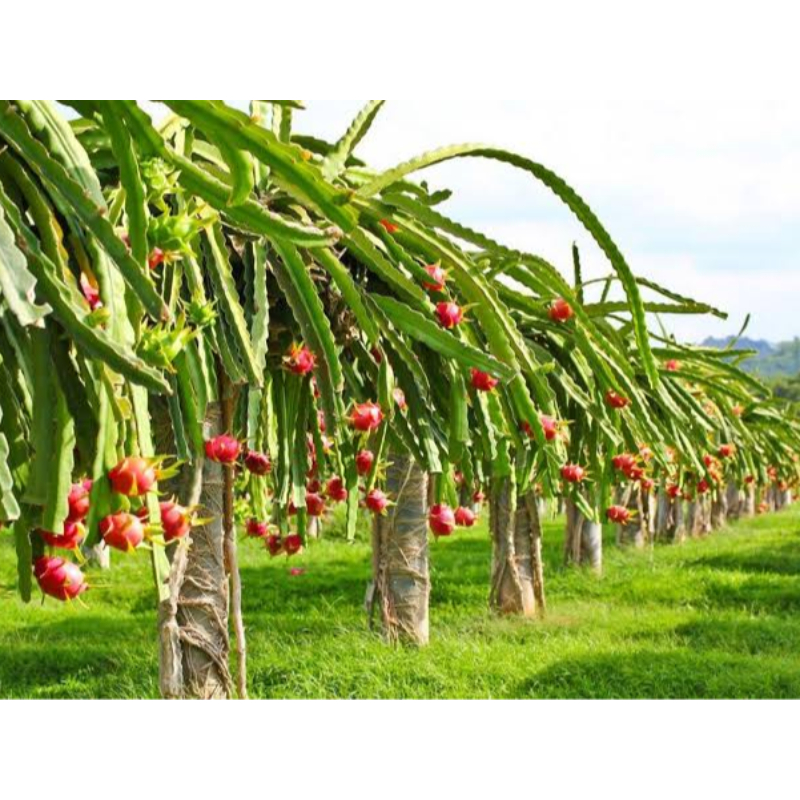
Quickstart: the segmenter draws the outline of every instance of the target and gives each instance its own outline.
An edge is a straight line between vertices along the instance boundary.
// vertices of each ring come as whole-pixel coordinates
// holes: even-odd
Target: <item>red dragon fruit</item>
[[[451,536],[456,526],[456,518],[452,509],[446,504],[436,504],[430,508],[428,519],[429,526],[436,537],[447,537]]]
[[[287,536],[284,540],[283,547],[287,555],[291,557],[292,556],[300,553],[303,548],[302,539],[299,535],[294,534]]]
[[[271,473],[272,466],[271,461],[268,455],[257,451],[248,450],[245,456],[244,461],[245,468],[252,474],[258,476],[265,476]]]
[[[344,502],[348,499],[348,491],[345,487],[344,482],[341,477],[336,476],[329,479],[326,485],[326,496],[333,502],[339,503]]]
[[[255,519],[249,519],[246,524],[246,532],[249,537],[262,539],[269,535],[270,526],[268,522],[262,521]]]
[[[88,514],[90,506],[89,490],[85,487],[83,483],[77,483],[72,485],[71,489],[68,496],[68,521],[75,522],[80,522],[84,520]]]
[[[80,281],[80,285],[81,291],[85,299],[89,306],[91,311],[95,311],[103,305],[98,287],[93,283],[83,274],[81,274]]]
[[[483,392],[491,392],[499,385],[499,380],[486,373],[472,367],[471,372],[471,385],[475,390]]]
[[[108,476],[113,490],[118,493],[128,497],[139,497],[151,491],[158,480],[159,475],[153,461],[139,457],[127,457],[109,472]]]
[[[190,533],[192,526],[192,515],[190,510],[180,505],[174,501],[165,501],[160,503],[160,515],[165,541],[169,542],[184,538]]]
[[[381,489],[372,489],[367,495],[365,499],[365,504],[368,510],[377,515],[381,515],[385,513],[389,503],[388,497],[386,495]]]
[[[325,508],[325,500],[319,493],[306,493],[306,509],[309,516],[313,518],[318,518],[323,515]]]
[[[108,546],[123,552],[132,552],[141,544],[145,537],[144,526],[138,516],[125,512],[120,512],[108,516],[100,522],[99,529],[104,541]]]
[[[387,219],[380,219],[379,223],[384,230],[391,235],[396,234],[399,230],[399,226]]]
[[[583,482],[586,476],[586,472],[584,468],[575,464],[568,464],[563,467],[561,471],[561,475],[564,481],[568,483],[577,484]]]
[[[316,357],[307,346],[294,344],[290,349],[284,360],[284,364],[287,370],[298,376],[305,376],[311,373],[316,367]]]
[[[630,510],[623,506],[617,506],[613,506],[607,509],[606,515],[609,522],[623,525],[631,521],[632,514]]]
[[[85,538],[85,529],[82,522],[66,520],[63,526],[63,534],[60,535],[45,531],[39,531],[42,539],[50,546],[55,548],[74,551],[78,549]]]
[[[210,440],[205,442],[205,453],[207,458],[213,462],[228,465],[234,464],[238,459],[241,452],[241,445],[239,441],[228,434],[215,437]]]
[[[574,311],[569,303],[564,298],[557,298],[550,306],[548,313],[549,317],[553,322],[561,324],[568,322],[574,315]]]
[[[150,270],[153,270],[165,262],[165,252],[156,246],[151,252],[148,258],[148,265]]]
[[[380,405],[373,402],[365,402],[367,403],[356,404],[349,418],[350,424],[356,431],[363,432],[371,432],[379,428],[383,421],[383,413]]]
[[[373,466],[375,458],[374,454],[368,450],[361,450],[356,457],[356,467],[359,475],[364,476],[369,474]]]
[[[547,415],[541,415],[540,421],[544,435],[545,441],[553,441],[558,437],[559,427],[557,420]]]
[[[719,447],[718,454],[719,458],[724,459],[728,459],[732,458],[735,454],[736,450],[735,446],[731,444],[723,444]]]
[[[611,409],[620,410],[627,408],[630,404],[630,400],[624,397],[613,390],[609,390],[605,396],[605,402]]]
[[[444,292],[446,285],[447,275],[440,265],[430,265],[425,267],[425,269],[431,280],[428,282],[423,283],[424,288],[432,292]]]
[[[34,567],[34,574],[43,593],[62,601],[73,600],[89,589],[89,587],[83,574],[78,566],[72,562],[56,557],[43,556],[36,560]]]
[[[476,515],[471,509],[461,506],[455,512],[455,521],[458,527],[472,528],[476,522]]]
[[[265,545],[272,558],[278,556],[284,549],[284,543],[282,537],[278,534],[271,534],[266,537],[265,541]]]
[[[451,330],[458,326],[464,320],[464,312],[458,304],[452,301],[438,303],[436,307],[436,315],[441,326],[446,329]]]

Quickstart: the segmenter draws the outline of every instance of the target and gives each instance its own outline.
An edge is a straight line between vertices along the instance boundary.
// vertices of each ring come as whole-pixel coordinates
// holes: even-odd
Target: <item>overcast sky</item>
[[[628,259],[634,271],[731,312],[730,322],[687,317],[673,318],[670,326],[683,338],[692,339],[737,332],[748,311],[754,316],[747,335],[778,341],[800,335],[800,271],[800,103],[728,97],[718,101],[698,90],[696,97],[682,93],[679,105],[662,96],[634,104],[605,97],[579,102],[554,93],[514,99],[433,97],[388,101],[358,153],[375,166],[389,167],[430,148],[461,142],[482,142],[512,149],[548,166],[571,184],[592,207]],[[446,207],[451,215],[511,245],[543,256],[568,273],[572,241],[580,244],[587,274],[607,274],[605,259],[567,209],[543,187],[507,166],[479,160],[459,160],[423,173],[432,185],[452,188],[455,194]],[[365,100],[306,100],[307,110],[298,113],[295,129],[336,140]],[[244,108],[247,101],[226,101]]]

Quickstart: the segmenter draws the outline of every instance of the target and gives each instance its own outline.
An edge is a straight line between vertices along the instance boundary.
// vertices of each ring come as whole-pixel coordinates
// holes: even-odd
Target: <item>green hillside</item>
[[[747,371],[764,378],[775,378],[800,375],[800,337],[795,337],[794,340],[774,344],[763,340],[741,339],[736,343],[737,348],[757,351],[756,355],[742,364]],[[708,338],[703,342],[703,346],[723,348],[729,345],[730,339],[722,339]]]

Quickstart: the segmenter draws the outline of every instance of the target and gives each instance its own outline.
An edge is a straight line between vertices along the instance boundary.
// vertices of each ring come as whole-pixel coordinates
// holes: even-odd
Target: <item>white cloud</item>
[[[631,249],[625,255],[637,273],[681,294],[721,309],[729,314],[728,322],[709,316],[692,316],[676,315],[663,318],[668,328],[685,341],[700,341],[708,336],[720,337],[738,332],[747,315],[751,314],[748,336],[767,336],[775,340],[792,339],[798,334],[796,307],[800,291],[800,271],[785,270],[767,265],[744,271],[704,269],[700,257],[689,251],[661,253],[654,249]],[[513,247],[537,254],[551,262],[571,281],[573,276],[571,246],[574,241],[579,245],[584,280],[607,276],[613,271],[604,255],[583,228],[572,220],[523,223],[477,220],[476,224],[495,238]]]
[[[538,95],[530,100],[487,98],[477,109],[474,100],[434,97],[389,102],[360,152],[371,162],[387,167],[442,144],[478,140],[507,147],[546,164],[568,180],[591,205],[625,253],[634,270],[685,293],[702,298],[731,312],[731,323],[676,317],[674,328],[687,338],[735,331],[747,313],[752,312],[750,334],[774,339],[789,338],[799,332],[794,311],[800,280],[795,276],[800,249],[800,105],[754,91],[724,97],[689,91],[669,102],[657,97],[632,106],[629,98],[607,96],[600,102],[577,103],[572,97]],[[571,241],[582,240],[589,269],[606,270],[600,254],[556,198],[507,166],[458,160],[423,174],[433,183],[457,190],[448,208],[452,214],[516,246],[529,248],[568,266]],[[343,130],[359,105],[351,101],[312,103],[298,121],[333,139]]]
[[[795,275],[800,254],[800,104],[787,102],[780,92],[769,92],[757,81],[734,92],[711,94],[704,85],[686,86],[679,96],[644,95],[633,103],[630,96],[610,91],[601,97],[542,90],[527,98],[434,96],[389,101],[359,151],[369,162],[385,169],[426,150],[462,141],[482,141],[517,151],[549,166],[571,183],[590,204],[620,246],[635,271],[730,311],[731,323],[676,317],[672,326],[686,338],[733,332],[749,310],[753,314],[750,334],[772,339],[790,338],[799,333],[794,310],[800,280]],[[530,249],[568,268],[572,240],[581,242],[587,270],[606,271],[605,260],[568,211],[548,191],[506,165],[463,159],[419,174],[434,184],[454,188],[455,195],[446,210],[458,219],[480,227],[513,246]],[[297,114],[297,128],[331,140],[337,139],[364,102],[356,100],[307,100],[307,110]],[[246,108],[247,100],[227,101]]]

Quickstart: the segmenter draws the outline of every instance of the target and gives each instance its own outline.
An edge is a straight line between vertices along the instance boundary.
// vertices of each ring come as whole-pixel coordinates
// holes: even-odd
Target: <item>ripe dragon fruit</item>
[[[313,372],[316,366],[316,357],[307,346],[294,344],[290,349],[288,353],[284,358],[284,365],[288,371],[299,376],[305,376]]]
[[[108,546],[123,552],[132,552],[141,544],[145,537],[144,526],[138,516],[125,512],[120,512],[108,516],[100,522],[99,529],[104,541]]]
[[[160,515],[165,541],[169,542],[184,538],[190,533],[192,526],[192,515],[190,510],[180,505],[174,501],[165,501],[160,503]]]
[[[476,524],[476,515],[471,509],[461,506],[455,512],[455,519],[456,525],[460,527],[471,528]]]
[[[63,526],[63,534],[59,535],[51,532],[43,531],[39,531],[41,538],[50,546],[55,548],[74,551],[78,549],[85,538],[85,528],[81,522],[66,520]]]
[[[429,265],[424,268],[431,280],[423,283],[424,288],[432,292],[444,292],[446,287],[447,275],[440,265]]]
[[[557,298],[550,306],[548,313],[550,320],[559,324],[567,323],[574,315],[574,311],[569,303],[564,298]]]
[[[113,490],[117,493],[129,497],[139,497],[151,491],[158,480],[158,472],[152,460],[139,457],[127,457],[109,472],[108,476]]]
[[[436,307],[436,315],[441,326],[447,330],[451,330],[458,326],[464,320],[464,313],[460,306],[453,301],[444,302],[438,303]]]
[[[263,453],[251,450],[247,450],[244,460],[245,467],[251,474],[262,477],[271,473],[272,465],[269,456]]]
[[[43,556],[36,560],[34,567],[34,573],[38,584],[43,593],[61,601],[73,600],[88,590],[89,586],[83,574],[78,566],[72,562],[56,557]]]
[[[241,452],[241,445],[239,441],[230,435],[221,435],[205,442],[205,453],[207,458],[213,462],[228,465],[234,464],[238,459]]]
[[[388,498],[382,490],[378,489],[372,489],[367,495],[365,499],[365,505],[373,514],[380,515],[384,514],[389,504]]]
[[[499,380],[486,373],[472,367],[471,372],[471,385],[476,391],[487,392],[491,392],[499,385]]]
[[[356,404],[349,418],[350,424],[356,431],[366,433],[371,432],[379,428],[384,419],[382,410],[379,404],[372,402],[365,402],[367,403]]]
[[[456,526],[456,519],[455,514],[448,504],[435,504],[430,508],[428,519],[429,525],[431,530],[437,538],[451,536]]]

